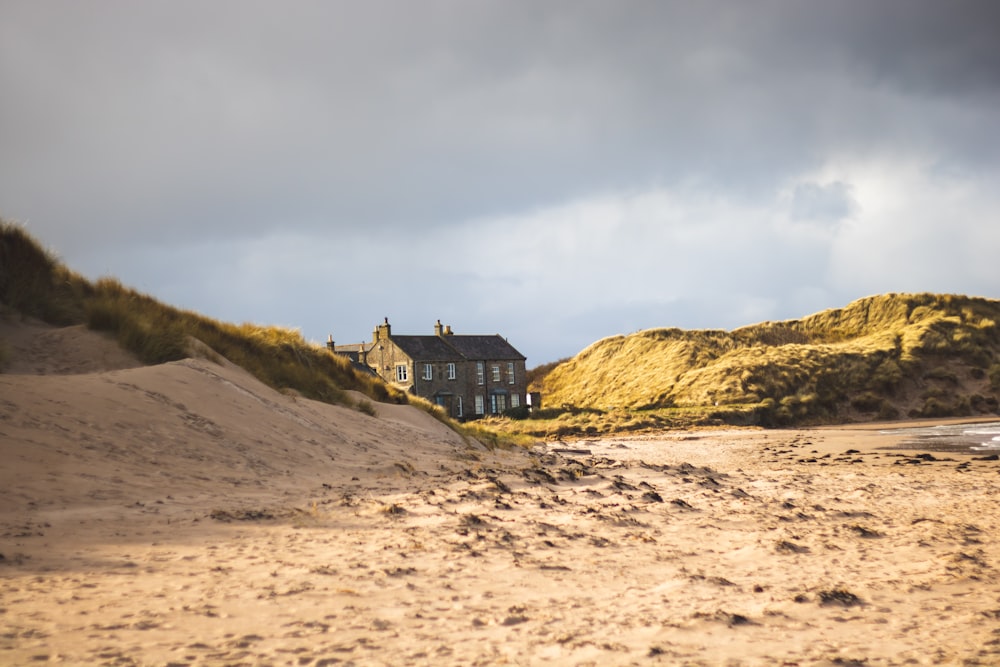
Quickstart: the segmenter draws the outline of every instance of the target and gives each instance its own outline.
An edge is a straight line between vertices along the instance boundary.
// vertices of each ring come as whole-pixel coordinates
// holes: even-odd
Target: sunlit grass
[[[745,424],[777,426],[907,417],[960,415],[997,411],[1000,384],[1000,334],[996,325],[1000,312],[999,301],[971,297],[927,294],[907,295],[890,294],[861,299],[842,309],[829,310],[798,320],[762,323],[730,331],[686,331],[678,329],[656,329],[602,339],[534,381],[533,388],[541,391],[547,408],[529,420],[511,423],[507,428],[546,437],[597,432],[638,430],[690,425]]]
[[[539,441],[537,434],[509,427],[514,423],[521,424],[525,423],[502,418],[487,418],[479,420],[466,422],[458,425],[457,429],[460,434],[477,441],[491,449],[507,449],[519,447],[529,448]]]
[[[510,420],[484,419],[460,423],[450,418],[446,413],[443,408],[422,397],[408,395],[410,404],[422,409],[436,419],[449,426],[466,438],[475,440],[490,448],[531,447],[538,439],[498,426]]]

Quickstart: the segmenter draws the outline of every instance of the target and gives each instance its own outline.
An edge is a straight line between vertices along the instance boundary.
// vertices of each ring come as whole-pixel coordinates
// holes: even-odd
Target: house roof
[[[442,338],[465,358],[471,360],[525,360],[526,358],[519,352],[505,339],[497,334],[492,335],[447,335]]]
[[[443,337],[435,335],[392,335],[391,340],[406,354],[415,360],[424,361],[460,361],[464,358],[460,352],[445,342]]]
[[[361,352],[370,350],[371,346],[370,344],[360,343],[354,344],[337,344],[334,349],[339,353],[354,353],[356,354]]]
[[[514,360],[527,360],[507,340],[498,334],[486,335],[459,335],[448,333],[441,334],[437,333],[431,335],[389,335],[390,340],[404,353],[415,361],[441,361]],[[368,343],[336,345],[335,352],[349,356],[354,360],[360,360],[361,353],[372,351],[377,343]]]
[[[499,335],[394,335],[390,338],[403,352],[415,360],[423,361],[503,360],[525,360],[524,356]]]

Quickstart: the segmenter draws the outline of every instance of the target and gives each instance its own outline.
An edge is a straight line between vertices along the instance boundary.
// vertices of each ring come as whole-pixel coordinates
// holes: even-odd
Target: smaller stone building
[[[335,353],[347,356],[358,365],[370,369],[384,380],[439,405],[453,418],[463,420],[501,414],[510,409],[527,407],[526,358],[500,335],[459,335],[437,321],[433,335],[393,335],[387,317],[384,323],[376,326],[371,342],[345,345],[328,344]]]

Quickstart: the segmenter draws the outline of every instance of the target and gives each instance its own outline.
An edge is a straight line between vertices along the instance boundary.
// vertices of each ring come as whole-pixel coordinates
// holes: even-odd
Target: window
[[[482,395],[475,395],[475,414],[480,415],[484,414],[484,399]]]
[[[492,366],[492,370],[493,382],[498,383],[501,381],[501,373],[499,364]]]
[[[519,394],[511,394],[511,408],[518,408],[520,405],[520,398]]]
[[[455,363],[447,363],[447,379],[452,380],[456,380],[456,370]]]
[[[506,396],[502,394],[493,394],[491,397],[491,414],[502,414],[506,409]]]
[[[461,418],[464,416],[463,411],[463,400],[462,396],[457,396],[457,417]]]
[[[515,384],[515,374],[514,376],[515,371],[513,362],[508,362],[507,366],[508,380],[508,384]]]
[[[408,379],[408,368],[406,364],[396,364],[396,382],[406,382]]]
[[[426,363],[425,362],[424,367],[423,379],[429,381],[433,379],[433,369],[432,364]]]
[[[476,362],[477,376],[477,385],[485,385],[485,367],[484,362]],[[477,412],[477,414],[482,414],[482,412]]]

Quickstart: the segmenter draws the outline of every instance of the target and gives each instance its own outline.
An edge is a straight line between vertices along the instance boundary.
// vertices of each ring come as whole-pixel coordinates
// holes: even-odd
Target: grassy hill
[[[293,391],[307,397],[330,403],[352,403],[348,390],[358,391],[376,402],[408,403],[406,394],[374,377],[356,371],[345,358],[330,354],[325,348],[306,342],[298,331],[280,327],[225,323],[172,307],[124,286],[116,280],[105,278],[93,283],[67,268],[18,225],[0,221],[0,316],[29,316],[57,326],[85,324],[91,329],[108,332],[145,364],[158,364],[198,355],[218,355],[242,367],[273,388]],[[2,372],[5,348],[0,340],[0,368]]]
[[[656,329],[600,340],[535,381],[547,408],[540,417],[557,422],[534,428],[538,434],[567,434],[576,431],[629,429],[672,424],[755,424],[777,426],[916,417],[960,416],[997,412],[1000,387],[1000,301],[962,296],[926,294],[888,294],[861,299],[843,308],[826,311],[797,320],[762,323],[730,331],[685,331],[678,329]]]

